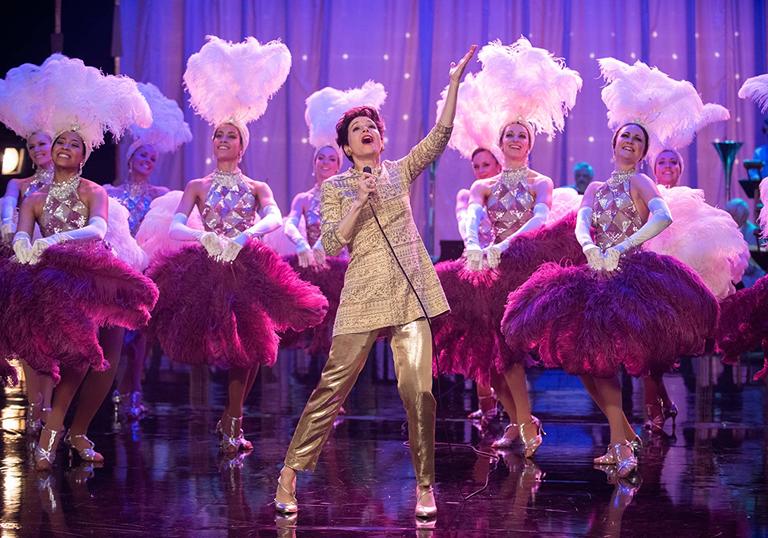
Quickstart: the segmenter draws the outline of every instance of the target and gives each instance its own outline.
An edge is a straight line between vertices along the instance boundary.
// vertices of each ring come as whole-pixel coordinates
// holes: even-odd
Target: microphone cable
[[[399,259],[388,237],[385,232],[372,203],[370,198],[368,198],[368,206],[377,225],[389,249],[391,254],[414,294],[427,321],[430,332],[432,347],[432,358],[435,362],[438,368],[437,383],[438,401],[442,401],[443,397],[441,387],[439,368],[439,357],[436,352],[433,329],[429,315],[421,298]],[[494,453],[483,451],[475,447],[470,443],[461,443],[457,446],[471,450],[479,456],[483,456],[491,458],[493,465],[489,466],[489,471],[483,486],[467,495],[461,494],[462,502],[465,502],[488,488],[490,474],[494,469],[500,458]],[[441,443],[435,442],[435,448],[442,444],[447,445],[449,452],[453,452],[453,447],[456,445],[450,441],[450,434],[447,441]],[[371,174],[372,170],[370,166],[366,166],[362,169],[364,173]],[[442,416],[441,420],[446,423],[446,418]]]

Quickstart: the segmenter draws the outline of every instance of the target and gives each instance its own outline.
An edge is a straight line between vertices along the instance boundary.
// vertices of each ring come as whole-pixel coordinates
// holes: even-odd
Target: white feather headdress
[[[743,99],[749,99],[755,102],[760,108],[763,113],[768,112],[768,74],[764,74],[758,76],[752,77],[746,80],[743,84],[738,93],[738,96]]]
[[[243,138],[243,150],[247,145],[249,137],[247,123],[259,119],[266,110],[269,99],[280,89],[286,80],[291,66],[291,55],[287,46],[276,40],[262,45],[255,37],[249,37],[239,43],[233,43],[209,35],[201,50],[189,57],[183,79],[190,95],[190,103],[197,114],[214,127],[230,122],[239,129]]]
[[[136,125],[131,126],[130,131],[134,139],[128,150],[127,158],[130,159],[135,150],[144,145],[152,145],[159,154],[174,151],[182,144],[190,141],[192,136],[189,126],[184,120],[183,113],[176,101],[168,98],[154,85],[150,83],[138,83],[138,89],[147,101],[151,110],[153,121],[149,127],[143,127]]]
[[[150,125],[152,120],[151,112],[146,100],[140,93],[134,80],[125,76],[104,75],[99,69],[85,65],[82,60],[70,58],[59,54],[53,54],[41,66],[41,83],[44,87],[44,101],[48,109],[49,127],[55,136],[70,130],[78,133],[84,141],[87,159],[93,149],[103,144],[105,131],[110,131],[115,139],[119,139],[127,128],[134,124],[146,127]]]
[[[674,80],[657,68],[652,68],[639,60],[632,66],[613,58],[603,58],[598,60],[602,75],[608,84],[602,89],[601,96],[607,108],[608,126],[612,131],[629,122],[639,123],[648,131],[650,139],[648,155],[650,163],[664,149],[678,150],[690,144],[698,131],[710,123],[728,120],[730,115],[727,109],[717,104],[704,104],[691,82]]]
[[[456,117],[450,145],[468,159],[477,147],[490,149],[500,156],[497,146],[500,128],[511,122],[520,121],[536,134],[546,134],[550,139],[564,127],[565,119],[569,111],[575,104],[576,96],[582,85],[582,80],[578,72],[567,67],[562,59],[557,59],[548,50],[534,47],[524,36],[511,45],[505,46],[498,40],[485,45],[477,55],[483,69],[478,74],[468,74],[460,85]],[[446,88],[437,104],[439,114],[443,106],[447,92]]]
[[[5,79],[0,79],[0,121],[22,138],[26,139],[36,132],[44,132],[51,136],[50,127],[49,109],[46,105],[43,98],[43,86],[41,82],[41,70],[39,66],[27,63],[8,71]]]
[[[379,110],[385,101],[387,96],[384,86],[369,79],[362,87],[345,90],[340,90],[330,87],[326,87],[311,94],[306,100],[305,121],[309,129],[309,142],[316,150],[328,145],[337,149],[336,141],[336,124],[345,112],[352,108],[360,106],[370,106]]]

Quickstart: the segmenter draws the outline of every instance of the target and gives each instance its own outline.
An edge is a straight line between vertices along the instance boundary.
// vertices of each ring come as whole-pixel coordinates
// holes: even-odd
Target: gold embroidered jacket
[[[391,252],[375,220],[370,206],[366,205],[361,211],[348,246],[350,258],[334,326],[333,335],[366,332],[381,328],[404,324],[424,316],[423,312]],[[410,186],[422,171],[444,151],[453,130],[438,123],[425,138],[412,149],[406,157],[396,161],[385,161],[373,173],[377,178],[377,193],[370,201],[395,253],[420,297],[430,318],[447,311],[449,307],[434,268],[414,222],[410,201]],[[344,248],[336,233],[339,221],[346,215],[357,196],[358,182],[362,174],[352,168],[323,182],[321,203],[322,223],[322,244],[327,254],[334,257]]]

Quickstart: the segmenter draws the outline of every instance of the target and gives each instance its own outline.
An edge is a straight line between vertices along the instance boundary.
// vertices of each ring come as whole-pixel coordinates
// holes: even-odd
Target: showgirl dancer
[[[284,233],[296,247],[296,254],[287,260],[303,279],[319,287],[329,302],[329,309],[323,323],[296,336],[300,343],[312,355],[328,355],[331,345],[332,332],[348,262],[342,257],[327,257],[321,241],[321,222],[320,203],[322,183],[339,172],[341,164],[341,151],[335,141],[336,134],[335,123],[347,110],[359,106],[369,106],[378,110],[387,98],[383,85],[368,80],[362,87],[343,91],[327,87],[313,93],[306,100],[305,120],[309,129],[309,142],[315,149],[313,164],[315,184],[311,190],[298,194],[293,200],[289,216],[284,222]],[[305,223],[306,237],[300,230],[302,217]]]
[[[501,330],[512,350],[537,349],[546,367],[561,367],[568,373],[579,375],[595,402],[608,418],[611,438],[608,453],[594,460],[598,465],[616,465],[615,474],[621,478],[629,476],[637,467],[636,449],[632,444],[635,434],[622,410],[618,371],[622,365],[630,375],[639,376],[670,370],[679,356],[701,353],[706,338],[714,331],[718,313],[718,302],[694,271],[676,259],[641,249],[642,245],[668,227],[672,221],[669,208],[651,179],[636,169],[648,152],[650,141],[647,130],[637,119],[638,110],[626,103],[658,102],[653,85],[645,85],[646,77],[628,76],[623,64],[612,59],[601,60],[601,69],[609,84],[602,90],[602,98],[608,108],[609,126],[614,129],[612,144],[616,169],[607,181],[591,183],[587,190],[577,216],[576,235],[589,263],[585,266],[543,265],[525,284],[509,295]],[[649,114],[658,114],[659,110],[651,106],[642,110]]]
[[[409,429],[409,444],[417,481],[416,516],[433,517],[437,512],[432,487],[434,480],[434,434],[436,402],[432,394],[431,341],[428,319],[448,311],[448,305],[427,252],[415,226],[408,198],[411,184],[427,166],[441,154],[450,138],[459,83],[466,66],[477,48],[473,45],[458,65],[452,64],[445,107],[432,131],[405,157],[397,161],[381,160],[384,127],[377,110],[371,107],[358,107],[347,111],[336,125],[337,143],[354,166],[322,184],[322,244],[327,255],[337,255],[345,245],[349,247],[350,260],[335,322],[330,353],[319,383],[311,396],[297,425],[280,474],[275,500],[275,508],[284,514],[298,511],[296,496],[296,472],[314,468],[340,408],[352,388],[381,329],[390,328],[398,389],[406,411]]]
[[[191,244],[178,252],[159,256],[147,272],[160,288],[160,298],[154,311],[150,327],[168,357],[179,362],[219,366],[228,370],[228,404],[217,427],[223,451],[229,456],[252,449],[252,444],[244,438],[242,429],[243,403],[255,380],[260,365],[273,365],[277,357],[278,331],[287,329],[302,330],[322,321],[328,304],[317,288],[303,281],[270,249],[257,241],[263,234],[280,226],[282,218],[268,184],[245,177],[238,165],[249,143],[248,123],[262,116],[270,98],[286,81],[291,61],[290,53],[283,43],[275,41],[261,45],[253,36],[235,45],[211,35],[202,49],[189,58],[184,78],[194,110],[213,127],[213,149],[217,169],[208,176],[188,182],[170,226],[169,238]],[[206,231],[188,227],[188,217],[195,207],[199,210]],[[240,88],[231,87],[236,80]]]
[[[722,305],[722,312],[717,332],[716,345],[717,349],[724,354],[725,363],[736,363],[741,355],[761,345],[764,353],[764,364],[762,369],[755,374],[754,380],[761,380],[768,376],[768,308],[768,276],[762,276],[752,287],[740,290],[725,300]],[[768,112],[768,73],[747,79],[739,90],[739,98],[752,100],[760,107],[762,113]],[[764,178],[760,185],[760,195],[764,205],[759,217],[759,223],[763,231],[763,237],[767,237],[768,223],[768,183]]]
[[[438,323],[435,340],[439,353],[437,368],[442,373],[459,373],[482,384],[490,382],[512,422],[493,446],[497,448],[510,447],[520,436],[526,457],[532,457],[542,442],[541,422],[531,414],[523,362],[512,361],[499,329],[507,294],[521,284],[544,261],[581,260],[581,254],[569,230],[573,225],[563,220],[558,226],[545,228],[552,207],[553,184],[551,179],[529,168],[528,161],[536,133],[552,136],[563,127],[566,114],[573,105],[581,84],[580,76],[542,48],[535,48],[523,37],[510,46],[495,42],[486,45],[478,54],[484,68],[475,76],[469,74],[460,87],[461,97],[451,145],[466,155],[477,147],[499,147],[504,159],[504,170],[497,176],[476,181],[471,188],[467,220],[464,259],[438,264],[438,272],[452,308],[451,314]],[[487,213],[494,236],[491,243],[483,249],[479,232],[481,219]],[[572,189],[564,189],[572,201],[578,196]]]
[[[696,133],[711,123],[729,120],[729,112],[723,107],[713,103],[704,104],[695,88],[686,81],[674,80],[658,69],[651,69],[640,61],[631,66],[614,60],[603,62],[606,70],[620,71],[624,78],[636,79],[648,89],[653,88],[654,102],[644,98],[632,104],[632,95],[623,96],[624,107],[634,107],[637,117],[645,117],[644,125],[650,136],[648,162],[653,163],[653,171],[661,195],[667,203],[674,218],[673,224],[644,245],[647,250],[677,258],[695,271],[719,302],[736,291],[733,282],[740,282],[749,260],[748,247],[729,213],[706,204],[702,190],[677,186],[684,171],[684,162],[681,151],[691,143]],[[663,381],[663,372],[656,372],[643,378],[646,419],[645,428],[653,433],[662,433],[665,421],[671,418],[674,424],[678,411],[668,394]]]
[[[25,197],[47,187],[51,183],[53,172],[53,163],[51,159],[51,133],[43,131],[47,126],[44,107],[39,106],[39,94],[34,90],[40,76],[40,66],[25,64],[8,71],[5,79],[0,81],[0,121],[19,136],[26,140],[26,147],[36,172],[28,178],[11,179],[8,183],[4,197],[0,198],[0,256],[7,257],[12,255],[11,242],[16,229],[17,217],[17,209]],[[50,377],[38,374],[22,360],[28,405],[26,411],[26,432],[37,436],[50,409],[53,384]]]
[[[485,179],[489,179],[500,174],[502,170],[499,160],[490,148],[476,147],[469,156],[471,162],[475,181]],[[479,408],[469,414],[467,418],[486,420],[495,418],[497,410],[497,401],[492,387],[488,383],[477,382],[476,386]],[[467,227],[469,220],[467,214],[470,202],[470,189],[460,189],[456,196],[455,212],[459,231],[462,241],[466,241],[468,232]],[[478,237],[481,248],[485,248],[492,243],[493,237],[492,225],[485,213],[478,224]]]
[[[101,462],[103,458],[86,435],[89,424],[105,397],[113,380],[118,357],[114,355],[114,342],[122,338],[122,328],[135,329],[146,323],[158,294],[151,281],[117,258],[102,240],[107,232],[108,197],[102,186],[81,177],[82,167],[93,149],[103,143],[105,125],[117,139],[125,128],[134,123],[147,125],[152,121],[149,107],[132,80],[126,77],[106,76],[79,60],[53,54],[41,67],[41,106],[48,106],[49,132],[55,132],[52,151],[54,167],[53,181],[48,188],[27,196],[21,207],[18,230],[14,238],[15,259],[5,262],[0,268],[0,357],[18,356],[40,373],[52,376],[58,383],[53,395],[53,404],[33,456],[36,470],[49,470],[54,462],[56,449],[62,435],[64,417],[79,387],[79,402],[65,442],[86,461]],[[35,222],[44,237],[30,243]],[[97,338],[101,326],[102,344]]]
[[[139,83],[138,87],[150,106],[153,118],[152,126],[146,128],[134,125],[129,129],[134,139],[127,150],[128,175],[126,181],[105,187],[111,199],[120,203],[129,213],[130,233],[135,236],[154,199],[167,193],[168,188],[151,185],[149,181],[156,164],[159,154],[173,152],[182,144],[190,141],[192,137],[189,127],[185,121],[181,110],[175,101],[164,96],[157,87],[149,83]],[[141,381],[147,348],[147,340],[144,330],[127,334],[124,346],[127,350],[127,363],[117,387],[111,396],[117,412],[130,418],[138,418],[144,414],[146,410],[142,402]],[[145,262],[140,269],[146,269]]]

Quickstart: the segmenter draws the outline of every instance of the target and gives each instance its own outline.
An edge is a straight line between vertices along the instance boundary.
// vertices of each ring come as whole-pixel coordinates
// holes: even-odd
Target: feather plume
[[[49,116],[50,109],[42,98],[41,70],[39,66],[31,64],[24,64],[8,71],[5,79],[0,79],[0,121],[17,134],[26,139],[34,133],[41,131],[51,136]]]
[[[181,144],[191,141],[192,135],[189,126],[184,120],[184,116],[176,101],[168,98],[154,85],[150,83],[138,83],[138,89],[147,101],[151,110],[153,121],[149,127],[143,127],[136,125],[131,126],[130,131],[135,140],[131,145],[128,152],[128,159],[140,145],[152,145],[158,153],[164,153],[176,150]]]
[[[514,44],[506,46],[497,40],[486,45],[479,51],[478,58],[483,68],[478,74],[468,74],[460,85],[456,117],[450,145],[468,159],[477,147],[489,148],[500,159],[497,143],[500,128],[513,121],[524,121],[533,130],[533,134],[545,134],[550,139],[564,128],[565,118],[575,104],[576,96],[582,85],[582,79],[576,71],[567,67],[562,59],[555,58],[548,50],[535,47],[525,38],[521,37]],[[447,92],[446,86],[437,105],[438,115],[443,108]]]
[[[190,103],[197,114],[214,127],[229,121],[239,122],[244,125],[261,117],[266,110],[269,99],[280,89],[286,80],[291,66],[291,55],[286,45],[278,41],[271,41],[262,45],[256,38],[250,37],[239,43],[233,43],[209,35],[201,50],[189,57],[184,75],[184,82],[190,94]]]
[[[758,76],[752,77],[746,80],[743,84],[738,93],[738,96],[743,99],[749,99],[755,102],[760,108],[762,113],[768,113],[768,74],[764,74]]]
[[[370,106],[378,110],[383,105],[387,96],[385,88],[382,84],[369,80],[362,87],[345,90],[340,90],[330,87],[326,87],[311,94],[306,100],[305,120],[309,130],[309,143],[317,149],[326,146],[336,147],[336,123],[347,110],[359,106]]]
[[[151,112],[146,100],[139,91],[135,81],[125,76],[105,75],[96,68],[85,65],[82,60],[70,58],[59,54],[53,54],[41,65],[41,83],[44,87],[42,97],[49,108],[50,130],[56,134],[69,130],[76,131],[82,138],[86,146],[87,155],[104,142],[104,133],[109,130],[115,139],[119,139],[125,130],[135,124],[147,128],[152,122]]]
[[[598,60],[603,78],[608,82],[600,94],[608,110],[608,127],[613,130],[628,122],[638,122],[648,130],[650,138],[648,157],[651,164],[662,150],[683,148],[691,143],[697,131],[714,122],[728,120],[730,115],[727,109],[717,104],[704,104],[691,82],[674,80],[656,67],[652,68],[640,61],[630,65],[613,58],[603,58]]]

